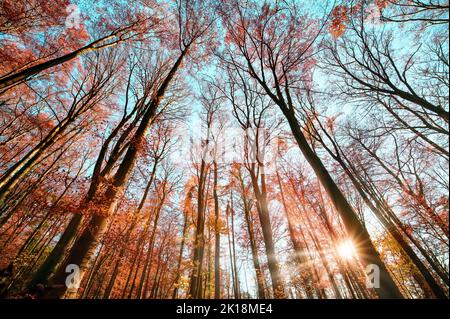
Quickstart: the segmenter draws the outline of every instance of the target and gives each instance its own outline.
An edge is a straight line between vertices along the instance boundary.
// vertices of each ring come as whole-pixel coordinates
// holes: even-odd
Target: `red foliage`
[[[349,10],[347,6],[341,5],[337,5],[333,10],[331,16],[331,23],[329,29],[332,36],[336,38],[342,35],[345,31],[345,26],[348,21],[349,21]]]

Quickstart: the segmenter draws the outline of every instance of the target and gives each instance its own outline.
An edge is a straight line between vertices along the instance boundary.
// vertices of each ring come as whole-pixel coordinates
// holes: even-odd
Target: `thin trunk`
[[[258,251],[253,225],[250,214],[251,214],[251,209],[250,209],[248,200],[245,193],[245,189],[244,182],[240,173],[238,177],[240,182],[242,195],[242,199],[244,207],[244,213],[247,226],[247,230],[249,235],[250,246],[252,254],[252,258],[255,271],[257,285],[258,299],[266,299],[264,279],[262,269],[260,264]]]
[[[103,296],[104,299],[110,298],[109,297],[115,282],[121,263],[126,251],[127,245],[129,242],[131,235],[135,228],[137,224],[139,216],[147,198],[150,189],[153,182],[158,162],[158,159],[155,159],[151,173],[149,181],[148,181],[142,197],[138,206],[138,207],[134,213],[133,219],[130,226],[128,228],[124,239],[123,244],[119,253],[119,256],[113,270],[112,275]]]
[[[380,298],[395,299],[403,299],[402,295],[376,250],[366,229],[362,224],[357,215],[333,180],[331,176],[320,159],[311,148],[302,132],[299,124],[293,112],[288,110],[286,106],[282,106],[282,110],[288,120],[290,127],[300,149],[308,162],[315,172],[317,177],[326,191],[334,206],[339,213],[343,221],[348,234],[352,239],[359,257],[365,266],[376,265],[379,270],[379,288],[373,288]]]
[[[125,185],[128,181],[134,168],[137,159],[138,151],[138,147],[143,139],[156,113],[156,109],[164,96],[169,85],[180,65],[187,51],[185,50],[181,54],[177,60],[161,85],[143,117],[141,122],[133,138],[135,142],[130,145],[114,177],[112,185],[106,190],[102,201],[103,215],[97,214],[93,216],[87,227],[76,241],[69,254],[66,264],[72,264],[79,265],[80,270],[79,274],[81,279],[90,267],[91,259],[95,252],[95,250],[107,227],[109,218],[115,209],[118,203],[119,195],[123,192]],[[61,265],[54,278],[54,284],[62,286],[60,297],[67,292],[66,296],[71,297],[76,296],[78,288],[68,289],[63,285],[66,276],[65,269],[65,265]]]
[[[234,214],[233,201],[231,198],[230,216],[231,214],[231,231],[232,237],[231,235],[232,243],[233,264],[234,270],[235,291],[236,298],[240,300],[240,283],[238,275],[237,266],[236,253],[235,240],[234,219]]]
[[[260,188],[255,170],[255,164],[254,163],[249,171],[257,203],[257,208],[259,215],[265,246],[268,261],[269,271],[271,276],[274,298],[286,298],[283,284],[274,246],[272,230],[267,201],[267,195],[265,191],[265,183],[264,172],[261,172],[261,188]]]
[[[205,198],[205,189],[207,170],[207,166],[204,160],[202,158],[200,170],[198,190],[197,201],[197,221],[196,228],[194,245],[193,266],[193,270],[190,284],[190,288],[189,293],[191,298],[197,299],[201,297],[201,288],[202,268],[203,264],[204,240],[204,229],[205,219],[204,215],[205,211]]]
[[[214,185],[213,192],[214,202],[215,224],[214,222],[215,228],[215,255],[214,274],[215,282],[214,299],[221,299],[221,295],[220,264],[220,234],[219,223],[220,219],[219,212],[219,200],[217,190],[218,175],[218,171],[217,162],[214,162]]]
[[[153,225],[150,238],[146,256],[144,263],[144,267],[141,276],[136,295],[139,300],[142,296],[142,293],[144,282],[147,276],[147,272],[150,273],[149,268],[151,264],[152,260],[153,251],[158,224],[161,210],[164,203],[165,197],[164,199],[165,195],[164,193],[163,197],[156,210],[155,219],[154,217]]]
[[[228,249],[230,265],[231,274],[233,286],[233,289],[234,299],[237,299],[237,290],[235,278],[235,269],[233,261],[233,255],[232,248],[230,231],[229,222],[229,214],[230,208],[228,203],[226,214],[227,222],[227,235]]]
[[[114,45],[123,40],[120,39],[110,44],[106,44],[105,42],[113,38],[121,33],[123,34],[129,27],[121,29],[115,31],[109,35],[95,41],[81,48],[59,57],[54,58],[52,59],[24,69],[18,72],[8,75],[0,77],[0,95],[4,93],[8,90],[15,86],[28,80],[29,78],[46,70],[72,60],[76,58],[85,53]]]
[[[185,211],[184,216],[184,220],[182,234],[182,239],[180,247],[180,251],[178,257],[176,274],[175,281],[175,287],[173,291],[172,298],[172,299],[176,299],[177,297],[179,286],[179,281],[181,276],[180,272],[181,270],[181,266],[186,237],[187,225],[188,220],[187,211]]]

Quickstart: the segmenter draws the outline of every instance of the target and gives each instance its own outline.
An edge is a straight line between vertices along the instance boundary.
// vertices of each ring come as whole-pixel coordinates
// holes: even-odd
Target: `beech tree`
[[[25,44],[36,42],[35,35],[31,32],[35,32],[39,29],[50,32],[50,28],[56,26],[61,28],[65,26],[56,42],[63,47],[63,51],[57,47],[42,47],[41,56],[35,57],[32,52],[28,51],[28,55],[17,57],[17,46],[9,38],[1,39],[5,44],[5,48],[2,53],[6,59],[15,64],[15,69],[0,76],[0,95],[19,84],[27,81],[32,77],[51,68],[73,60],[87,53],[114,46],[123,42],[138,38],[143,39],[143,35],[156,28],[158,17],[143,17],[139,11],[131,13],[128,9],[120,15],[105,18],[104,34],[86,44],[82,43],[90,38],[87,30],[88,26],[81,23],[79,15],[76,21],[67,25],[67,21],[70,17],[66,16],[66,10],[71,2],[67,1],[60,1],[51,6],[39,3],[28,3],[24,1],[14,4],[4,3],[5,14],[0,21],[3,25],[2,32],[12,37],[19,37]],[[119,19],[121,24],[114,26],[113,19]],[[146,3],[147,8],[154,6],[150,2]],[[10,67],[5,65],[5,71]],[[77,10],[76,14],[81,14]]]
[[[256,299],[277,298],[304,299],[446,299],[449,295],[449,246],[448,1],[404,0],[365,0],[331,2],[228,0],[224,1],[164,0],[94,2],[59,0],[47,3],[42,1],[0,1],[0,298],[27,299],[79,298],[84,299]]]
[[[48,115],[46,114],[49,127],[51,128],[40,141],[2,175],[0,182],[0,200],[4,200],[7,195],[14,186],[32,167],[42,156],[45,151],[61,136],[68,130],[68,128],[94,108],[98,106],[101,101],[107,98],[114,86],[114,74],[113,70],[120,61],[120,57],[112,51],[110,54],[103,55],[96,55],[88,66],[95,70],[94,74],[88,73],[80,79],[75,81],[72,88],[56,97],[56,101],[60,100],[60,106],[56,107],[49,105]],[[62,109],[64,113],[58,111],[58,107]]]
[[[304,20],[293,14],[297,8],[291,8],[276,4],[272,6],[266,3],[259,10],[256,4],[251,3],[245,7],[236,3],[225,8],[227,12],[234,12],[224,16],[224,22],[227,27],[227,36],[232,46],[222,54],[221,60],[237,69],[242,69],[254,78],[283,113],[302,152],[313,169],[339,212],[350,235],[356,243],[360,256],[366,265],[374,264],[380,267],[381,285],[376,289],[381,297],[402,298],[401,293],[396,286],[372,243],[369,235],[351,206],[335,183],[320,159],[312,150],[302,132],[296,114],[296,109],[290,92],[300,85],[308,85],[308,73],[312,61],[313,45],[321,28],[304,28]],[[295,32],[300,33],[294,36]]]

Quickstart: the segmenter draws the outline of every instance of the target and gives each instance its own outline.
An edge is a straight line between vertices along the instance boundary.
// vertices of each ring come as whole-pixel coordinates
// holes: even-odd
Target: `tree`
[[[98,107],[100,103],[110,96],[115,85],[115,69],[120,61],[119,57],[113,51],[104,55],[96,54],[88,65],[97,71],[93,74],[87,73],[78,80],[74,82],[72,88],[59,97],[64,101],[58,106],[66,111],[62,114],[50,106],[48,111],[54,116],[50,124],[51,128],[38,144],[35,146],[3,174],[0,180],[0,200],[4,200],[10,191],[16,184],[33,166],[43,155],[46,150],[50,147],[77,121],[81,122],[84,116],[93,109]],[[67,107],[64,100],[68,97]]]
[[[54,48],[50,49],[54,51],[46,52],[44,50],[43,56],[38,58],[30,57],[31,61],[27,61],[10,72],[5,74],[0,77],[0,94],[3,94],[18,84],[26,82],[32,77],[44,71],[67,62],[75,59],[86,53],[95,51],[114,46],[120,43],[140,37],[156,26],[158,19],[145,18],[141,17],[139,11],[132,14],[137,18],[133,20],[130,12],[125,11],[124,17],[120,17],[123,25],[115,26],[110,21],[107,25],[104,35],[79,48],[72,48],[77,44],[73,44],[62,37],[57,41],[69,51],[60,56],[52,57],[60,49]],[[38,3],[33,6],[31,3],[23,3],[10,6],[6,4],[7,9],[5,12],[5,31],[13,35],[21,34],[25,41],[36,41],[33,39],[29,39],[24,36],[24,32],[32,27],[34,32],[36,27],[43,28],[48,28],[54,25],[64,25],[66,9],[69,3],[66,1],[60,1],[66,3],[56,4],[52,7]],[[86,36],[85,24],[79,26],[84,32],[77,32],[76,27],[70,28],[71,33],[68,39],[79,39],[82,34],[81,40],[85,40]],[[13,12],[19,15],[12,17]],[[11,54],[12,59],[18,58]]]
[[[268,197],[266,185],[265,168],[267,158],[264,157],[269,138],[267,134],[275,125],[269,124],[265,121],[265,113],[272,105],[256,87],[253,82],[237,70],[226,69],[228,78],[225,83],[223,91],[230,103],[233,111],[233,115],[238,122],[242,130],[243,136],[243,152],[244,156],[243,160],[250,176],[252,186],[257,204],[257,208],[263,233],[265,245],[272,282],[273,293],[275,298],[284,298],[285,294],[275,250],[268,204]],[[217,86],[222,86],[222,84],[217,84]]]
[[[288,7],[276,4],[271,6],[265,2],[260,10],[254,2],[245,6],[232,2],[223,11],[223,17],[224,23],[227,28],[227,38],[232,46],[221,54],[221,60],[237,70],[242,70],[251,76],[280,109],[288,122],[294,136],[301,151],[317,175],[320,181],[339,212],[350,236],[355,243],[360,257],[366,265],[376,264],[380,269],[380,288],[375,289],[381,298],[403,298],[372,243],[369,234],[319,158],[312,150],[303,134],[296,115],[297,111],[293,101],[291,91],[303,84],[308,85],[308,75],[312,66],[312,47],[323,26],[315,29],[305,27],[305,20],[300,17],[294,6]]]
[[[279,298],[304,299],[447,298],[449,294],[449,265],[448,20],[447,1],[403,0],[365,0],[330,2],[231,0],[222,1],[162,0],[93,2],[60,0],[53,1],[0,1],[0,243],[0,298],[158,299]]]

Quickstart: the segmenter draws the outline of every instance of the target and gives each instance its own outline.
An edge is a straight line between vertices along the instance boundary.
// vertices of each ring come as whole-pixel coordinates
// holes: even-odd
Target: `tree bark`
[[[219,200],[217,191],[218,175],[218,170],[217,163],[215,160],[214,165],[214,185],[213,192],[214,202],[215,224],[214,222],[215,228],[215,248],[214,271],[215,284],[214,297],[216,299],[221,299],[221,295],[220,264],[220,234],[219,223],[220,219],[219,212]]]
[[[103,48],[109,47],[118,43],[123,40],[119,39],[109,44],[103,43],[113,38],[117,35],[125,32],[130,27],[124,27],[126,28],[119,29],[115,31],[109,35],[101,38],[81,48],[59,57],[57,57],[30,67],[13,74],[0,77],[0,95],[4,93],[16,85],[17,85],[26,81],[31,77],[53,67],[64,63],[74,59],[79,56],[85,53]]]
[[[97,246],[107,227],[109,217],[115,209],[120,195],[129,179],[137,159],[138,148],[144,136],[156,113],[157,108],[180,65],[187,51],[186,48],[180,55],[162,83],[144,115],[140,124],[133,138],[134,142],[129,147],[114,177],[112,185],[108,187],[102,199],[102,214],[95,214],[91,219],[87,227],[76,241],[70,252],[66,262],[60,266],[53,281],[57,287],[61,287],[59,296],[73,297],[77,295],[78,288],[68,289],[64,284],[66,276],[65,269],[65,265],[74,264],[79,266],[79,275],[82,280],[90,265],[91,258],[94,254]]]
[[[261,225],[268,262],[269,271],[271,276],[274,298],[286,298],[278,262],[276,255],[269,212],[267,202],[267,195],[265,189],[265,181],[264,172],[261,172],[261,189],[259,185],[255,169],[256,165],[253,163],[251,168],[249,171],[254,192],[257,203],[257,208]]]
[[[283,107],[282,110],[288,120],[290,127],[300,149],[308,162],[313,169],[336,209],[339,213],[343,221],[347,231],[355,246],[359,257],[365,266],[371,265],[375,265],[379,268],[380,280],[379,288],[374,288],[378,296],[383,299],[403,299],[403,297],[375,248],[366,229],[359,220],[355,212],[335,183],[320,159],[314,152],[309,145],[301,131],[300,126],[293,112]]]

